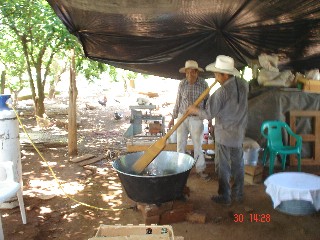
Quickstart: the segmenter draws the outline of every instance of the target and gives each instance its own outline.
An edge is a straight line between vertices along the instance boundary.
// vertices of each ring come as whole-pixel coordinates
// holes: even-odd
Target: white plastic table
[[[312,174],[300,172],[285,172],[273,174],[266,179],[264,183],[266,187],[266,193],[269,194],[272,199],[274,207],[275,209],[282,201],[295,200],[303,200],[311,202],[314,206],[317,211],[320,210],[320,177]]]

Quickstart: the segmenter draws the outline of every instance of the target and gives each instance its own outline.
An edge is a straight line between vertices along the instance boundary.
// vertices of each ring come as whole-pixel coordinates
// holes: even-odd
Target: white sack
[[[278,86],[289,87],[293,85],[295,77],[293,73],[289,70],[284,70],[286,71],[281,72],[278,76],[273,79],[269,81],[266,81],[262,84],[265,86]]]
[[[274,80],[277,76],[278,78],[279,72],[270,71],[266,69],[265,70],[264,68],[260,70],[257,80],[259,84],[260,85],[264,85],[265,82],[268,82]]]
[[[279,72],[278,65],[279,60],[277,55],[272,55],[263,54],[259,55],[258,59],[261,66],[263,68],[270,71],[275,72]]]

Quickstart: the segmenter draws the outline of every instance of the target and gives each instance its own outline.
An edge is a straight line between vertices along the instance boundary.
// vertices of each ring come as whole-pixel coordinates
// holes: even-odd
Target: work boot
[[[220,204],[227,205],[227,206],[231,205],[231,199],[229,198],[227,198],[221,195],[215,195],[210,199],[214,202]]]

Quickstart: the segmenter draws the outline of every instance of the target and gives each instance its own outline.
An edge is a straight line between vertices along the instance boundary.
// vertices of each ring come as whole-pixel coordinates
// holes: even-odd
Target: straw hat
[[[231,57],[223,55],[219,55],[216,59],[216,62],[210,64],[206,66],[206,71],[208,71],[220,73],[224,73],[237,76],[240,76],[240,72],[234,67],[234,61]]]
[[[197,62],[193,60],[187,60],[185,63],[185,67],[179,69],[180,74],[181,73],[185,73],[185,70],[189,68],[190,69],[197,69],[197,70],[202,72],[204,71],[203,69],[199,67]]]

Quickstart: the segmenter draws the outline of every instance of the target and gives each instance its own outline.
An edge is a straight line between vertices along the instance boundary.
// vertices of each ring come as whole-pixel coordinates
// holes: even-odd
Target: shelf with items
[[[302,144],[308,144],[312,145],[312,156],[307,158],[302,156],[301,163],[303,165],[320,165],[320,111],[309,111],[295,110],[291,110],[290,113],[290,126],[291,130],[302,137]],[[311,123],[311,128],[312,126],[311,132],[307,133],[301,133],[297,131],[297,124],[299,120],[307,120],[308,118]],[[295,155],[290,155],[290,165],[295,166],[297,165],[297,160]],[[290,140],[290,144],[293,145],[295,144],[295,139],[291,137]]]
[[[156,109],[156,105],[139,105],[137,106],[129,106],[131,113],[130,122],[131,124],[127,130],[124,134],[124,137],[129,138],[133,138],[137,136],[143,136],[156,135],[156,136],[160,135],[160,136],[164,135],[164,117],[161,115],[155,115],[152,111]]]

